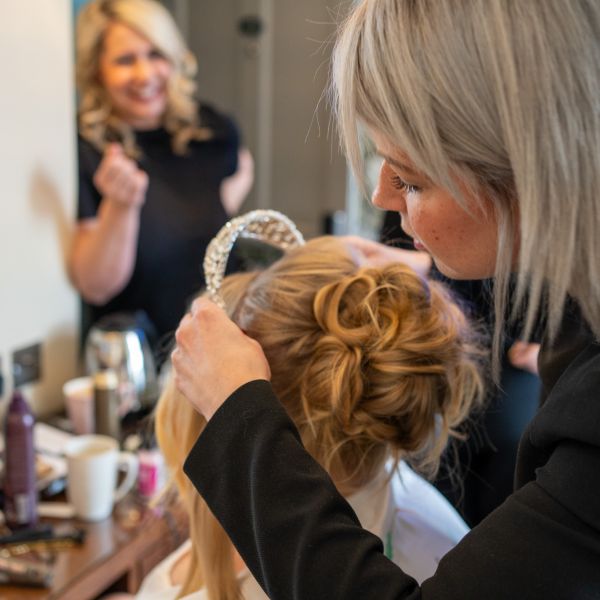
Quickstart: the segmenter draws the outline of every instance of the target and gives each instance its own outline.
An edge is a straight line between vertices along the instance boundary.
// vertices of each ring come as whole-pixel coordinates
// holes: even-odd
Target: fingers
[[[124,155],[124,150],[122,145],[113,141],[112,143],[107,144],[104,155],[106,156],[108,155],[113,156]]]
[[[397,253],[394,257],[395,260],[406,264],[422,276],[427,276],[431,270],[432,264],[432,258],[427,252],[414,250],[407,250],[399,248],[394,249]]]
[[[352,235],[348,235],[341,238],[350,249],[353,258],[357,265],[362,266],[364,265],[369,266],[382,267],[392,263],[402,263],[407,265],[422,276],[427,276],[431,270],[432,264],[431,256],[426,252],[405,249],[388,246],[384,244]]]
[[[212,314],[226,316],[224,310],[208,298],[203,296],[201,296],[194,300],[191,306],[190,312],[192,316],[204,317],[205,316],[212,317]]]
[[[182,319],[175,333],[176,347],[174,353],[181,348],[186,347],[187,339],[189,335],[189,331],[193,326],[193,319],[191,313],[186,313]]]
[[[198,298],[192,305],[189,313],[184,316],[175,334],[177,345],[171,356],[176,387],[208,421],[215,412],[236,389],[250,381],[258,379],[270,379],[270,370],[264,354],[259,344],[245,335],[237,325],[230,320],[224,310],[206,298]]]
[[[103,197],[128,205],[139,206],[144,202],[148,183],[148,177],[146,173],[139,169],[136,163],[125,155],[122,147],[118,144],[110,144],[107,148],[100,164],[94,176],[94,184]]]
[[[196,299],[190,308],[190,312],[185,315],[175,333],[175,339],[179,347],[191,355],[199,355],[207,352],[207,348],[212,348],[222,340],[234,340],[238,337],[246,337],[237,326],[229,319],[224,310],[207,298],[202,297]],[[217,352],[213,352],[213,360],[217,361],[219,356]]]
[[[199,298],[194,301],[189,312],[184,315],[175,333],[176,347],[171,356],[176,376],[176,385],[187,398],[188,390],[187,381],[191,379],[190,374],[196,361],[202,361],[202,355],[206,353],[206,348],[210,346],[210,339],[223,337],[222,331],[228,324],[238,329],[228,318],[222,309],[206,298]]]
[[[508,357],[510,362],[513,366],[530,372],[537,375],[538,373],[538,359],[540,348],[540,344],[534,343],[529,343],[521,341],[516,341],[511,347],[508,352]]]
[[[192,399],[193,392],[190,388],[190,382],[193,375],[190,368],[189,355],[183,351],[181,346],[177,345],[171,354],[171,359],[173,368],[172,375],[177,388],[188,400]]]

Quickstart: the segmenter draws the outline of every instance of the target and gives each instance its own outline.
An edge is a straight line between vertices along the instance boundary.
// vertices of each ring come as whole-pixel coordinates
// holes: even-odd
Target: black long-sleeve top
[[[159,338],[173,333],[191,301],[204,285],[202,262],[207,245],[228,219],[221,200],[220,187],[224,179],[234,174],[238,166],[239,134],[234,121],[204,103],[199,110],[199,121],[213,136],[203,141],[193,140],[184,155],[174,154],[171,144],[171,135],[164,127],[135,133],[136,143],[142,151],[138,166],[149,175],[149,182],[145,201],[140,212],[140,223],[134,270],[125,288],[105,304],[85,306],[90,323],[84,322],[85,330],[102,316],[117,312],[145,311]],[[79,137],[79,165],[78,220],[95,218],[103,198],[92,181],[103,156],[90,143]]]
[[[441,560],[436,574],[420,586],[383,555],[381,540],[361,529],[354,513],[337,491],[326,473],[304,450],[295,427],[265,381],[255,381],[242,386],[221,406],[197,441],[186,462],[185,471],[219,520],[258,581],[272,600],[395,600],[404,599],[509,600],[544,599],[585,600],[600,599],[600,347],[576,313],[565,316],[560,334],[551,348],[544,344],[539,362],[545,391],[541,406],[520,442],[514,493]]]

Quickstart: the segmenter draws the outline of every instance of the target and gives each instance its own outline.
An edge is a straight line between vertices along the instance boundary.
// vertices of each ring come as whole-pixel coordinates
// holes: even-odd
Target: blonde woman
[[[354,509],[362,524],[381,539],[388,557],[421,581],[434,573],[438,560],[468,532],[465,524],[441,495],[400,460],[406,459],[432,473],[449,436],[481,398],[480,353],[476,335],[444,288],[438,283],[426,281],[408,267],[399,264],[377,267],[359,264],[346,242],[323,236],[289,252],[265,271],[228,276],[219,290],[230,316],[264,348],[272,369],[272,383],[308,451],[329,474]],[[183,464],[206,422],[180,395],[171,381],[160,399],[155,416],[157,438],[190,517],[191,540],[147,577],[137,597],[141,600],[192,596],[209,600],[266,599],[257,582],[248,573],[227,536],[183,472]],[[234,507],[238,498],[224,495],[221,502]],[[291,512],[306,508],[282,500]],[[272,458],[285,463],[285,455]]]
[[[69,260],[70,277],[90,309],[92,322],[110,312],[144,310],[159,336],[173,332],[190,299],[201,286],[201,261],[206,245],[232,213],[236,213],[252,183],[252,160],[247,150],[240,148],[238,130],[230,119],[194,98],[196,63],[168,11],[155,0],[93,0],[82,8],[77,25],[77,80],[79,95],[79,198],[78,223]]]
[[[403,227],[446,275],[459,279],[495,277],[497,342],[501,332],[509,273],[517,273],[519,298],[528,296],[528,324],[532,323],[539,304],[545,308],[546,332],[539,358],[543,402],[521,439],[513,494],[442,559],[434,576],[421,585],[386,559],[372,537],[364,530],[293,434],[269,383],[269,365],[258,347],[206,300],[198,301],[181,323],[173,359],[178,387],[209,421],[186,463],[187,473],[236,544],[241,555],[272,600],[395,599],[588,599],[600,597],[600,259],[600,2],[585,0],[361,0],[343,27],[337,44],[334,73],[339,119],[349,157],[360,173],[359,129],[368,133],[385,159],[373,201],[378,206],[401,213]],[[224,492],[237,498],[236,507],[222,507],[218,501]]]

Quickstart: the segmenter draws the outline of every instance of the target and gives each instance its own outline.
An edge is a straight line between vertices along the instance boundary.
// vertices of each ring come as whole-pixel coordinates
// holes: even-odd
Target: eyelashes
[[[417,186],[409,184],[396,175],[391,177],[391,182],[394,188],[395,188],[406,193],[417,193],[421,191],[421,188]]]

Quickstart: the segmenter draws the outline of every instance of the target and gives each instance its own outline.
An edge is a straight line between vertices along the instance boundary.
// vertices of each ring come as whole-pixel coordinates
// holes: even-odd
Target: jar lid
[[[101,370],[94,374],[94,387],[101,389],[117,389],[119,384],[119,380],[117,375],[115,371],[111,369],[107,369],[105,370]]]

